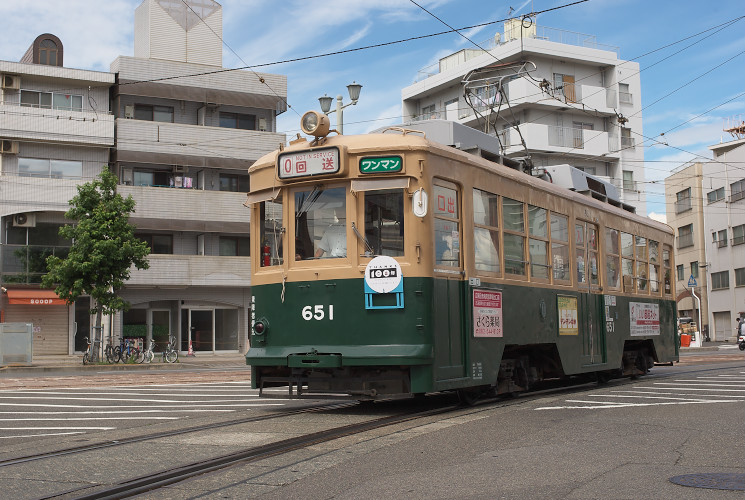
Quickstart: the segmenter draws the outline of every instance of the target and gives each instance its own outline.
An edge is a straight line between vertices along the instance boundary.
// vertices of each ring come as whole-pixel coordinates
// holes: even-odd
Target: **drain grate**
[[[739,491],[745,491],[745,474],[737,473],[701,473],[699,474],[693,474],[681,475],[670,478],[672,483],[684,486],[702,488]]]

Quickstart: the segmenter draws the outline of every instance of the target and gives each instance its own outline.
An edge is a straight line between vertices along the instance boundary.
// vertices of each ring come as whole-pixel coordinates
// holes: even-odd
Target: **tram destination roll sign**
[[[304,151],[283,153],[278,156],[277,164],[278,170],[278,178],[285,179],[322,175],[335,174],[340,171],[340,153],[338,148],[334,147],[327,147]]]

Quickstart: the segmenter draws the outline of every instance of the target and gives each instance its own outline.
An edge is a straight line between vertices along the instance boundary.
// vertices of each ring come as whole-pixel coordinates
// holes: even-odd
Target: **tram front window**
[[[342,258],[347,256],[346,213],[346,201],[344,188],[325,189],[319,185],[310,190],[295,192],[295,233],[294,244],[295,260],[303,260],[317,258]]]
[[[404,229],[403,206],[403,190],[382,190],[365,194],[365,237],[374,255],[399,256],[404,255]]]

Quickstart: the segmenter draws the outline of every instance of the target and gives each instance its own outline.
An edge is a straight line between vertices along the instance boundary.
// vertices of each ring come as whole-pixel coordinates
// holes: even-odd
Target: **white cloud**
[[[649,212],[648,217],[659,222],[666,223],[667,223],[667,219],[666,214],[662,214],[654,212]]]

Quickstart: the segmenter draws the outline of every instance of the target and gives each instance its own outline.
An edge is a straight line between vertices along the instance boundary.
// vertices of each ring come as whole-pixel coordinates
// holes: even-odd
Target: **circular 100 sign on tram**
[[[400,284],[402,279],[401,267],[397,261],[391,257],[387,256],[379,256],[374,258],[367,264],[365,272],[365,282],[370,289],[377,293],[389,293],[396,289]]]

